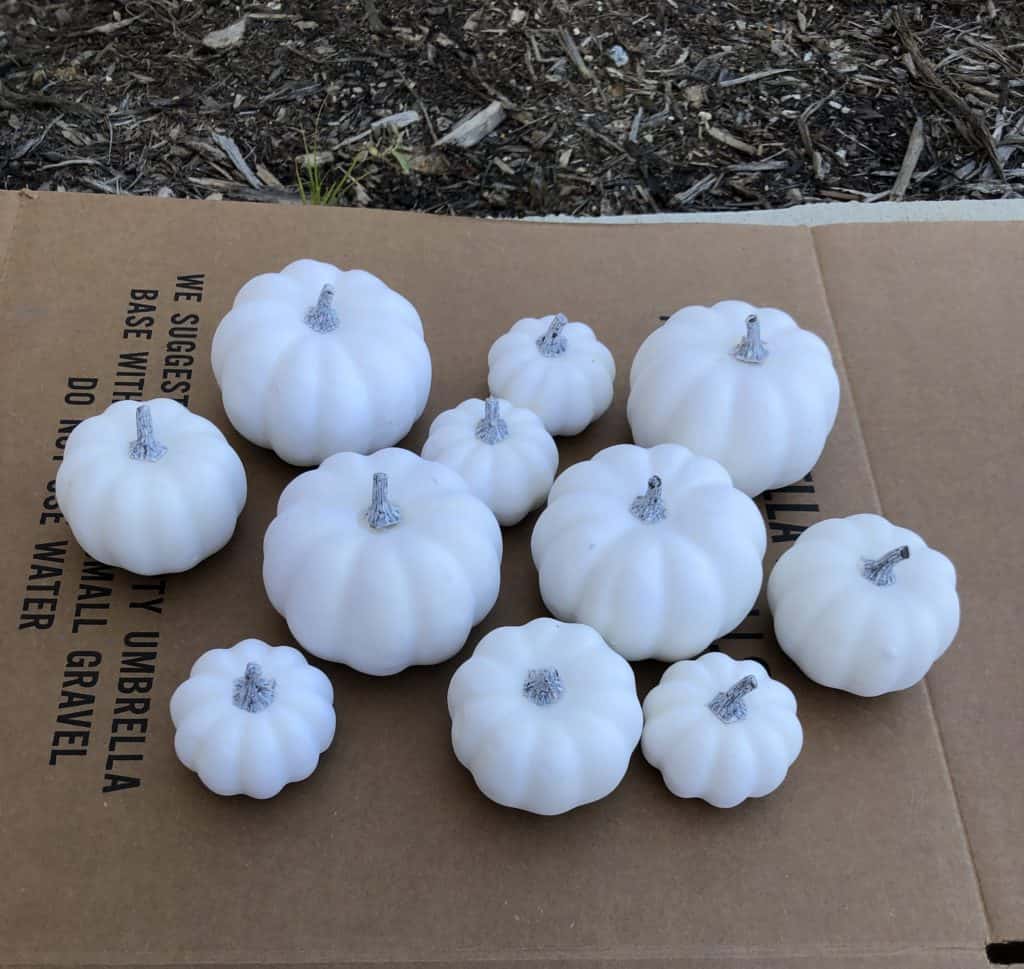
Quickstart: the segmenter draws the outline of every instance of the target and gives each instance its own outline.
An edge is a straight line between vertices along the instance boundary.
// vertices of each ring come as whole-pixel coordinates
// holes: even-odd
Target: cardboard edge
[[[638,952],[634,954],[561,953],[553,957],[513,956],[503,952],[494,958],[481,959],[471,955],[451,960],[424,961],[417,959],[367,962],[361,959],[320,961],[314,956],[304,961],[186,963],[145,962],[128,959],[99,963],[46,963],[47,969],[182,969],[214,966],[218,969],[266,969],[271,965],[276,969],[438,969],[444,965],[462,969],[525,969],[560,966],[576,969],[607,969],[612,966],[628,969],[823,969],[939,969],[986,969],[991,965],[984,953],[961,947],[942,947],[934,949],[914,949],[897,947],[868,951],[816,949],[802,949],[778,953],[766,953],[761,949],[727,952],[714,949],[676,954]],[[2,963],[0,969],[39,969],[40,964]]]
[[[979,910],[984,924],[985,944],[993,942],[993,923],[986,903],[984,891],[946,747],[927,677],[922,682],[932,727],[941,758],[961,836],[963,848],[973,874]],[[870,479],[873,496],[874,512],[885,515],[874,467],[864,433],[853,385],[849,380],[845,359],[842,332],[835,319],[830,300],[828,283],[821,257],[818,239],[819,231],[830,229],[831,225],[816,225],[809,228],[819,281],[822,287],[831,325],[836,336],[836,343],[842,369],[847,375],[847,383],[850,389],[850,401],[853,411],[863,458]]]
[[[25,199],[35,198],[33,194],[25,192],[0,192],[0,292],[5,291],[11,257],[14,249],[13,241]]]
[[[35,194],[25,189],[20,192],[0,192],[0,320],[6,324],[12,300],[8,288],[8,277],[15,247],[19,220],[26,202],[36,198]],[[11,382],[5,379],[0,382],[4,386],[2,404],[4,414],[12,413],[11,398]],[[7,424],[5,420],[0,437],[0,452],[7,453],[9,449]],[[5,491],[10,462],[4,462],[1,481]],[[9,366],[9,355],[5,354],[2,359],[4,368]]]

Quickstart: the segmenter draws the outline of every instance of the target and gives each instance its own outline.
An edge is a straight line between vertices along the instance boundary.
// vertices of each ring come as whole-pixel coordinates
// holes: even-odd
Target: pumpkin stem
[[[900,562],[910,557],[910,551],[908,546],[904,545],[893,549],[878,559],[864,559],[862,565],[862,575],[877,586],[882,587],[892,585],[895,581],[894,566]]]
[[[558,702],[565,693],[565,685],[557,669],[553,667],[529,669],[523,687],[523,695],[537,706],[547,706]]]
[[[378,472],[373,474],[371,502],[366,514],[370,527],[376,529],[385,529],[398,524],[401,518],[399,509],[390,502],[388,495],[388,477],[386,473]]]
[[[157,440],[154,433],[151,411],[148,404],[140,404],[135,410],[137,438],[129,444],[129,455],[131,459],[155,462],[161,459],[167,452],[167,447]]]
[[[548,357],[558,356],[567,350],[567,342],[566,337],[560,333],[568,321],[564,314],[559,313],[553,316],[545,333],[537,339],[536,344],[541,355]]]
[[[760,323],[756,314],[751,314],[745,318],[746,335],[733,350],[732,354],[736,360],[744,363],[759,364],[769,355],[768,347],[762,340],[760,330]]]
[[[490,445],[495,445],[506,439],[510,433],[506,421],[500,416],[498,399],[489,396],[484,403],[484,416],[475,426],[475,436],[481,441]]]
[[[333,305],[333,300],[335,293],[334,287],[326,283],[322,288],[316,303],[306,311],[304,323],[317,333],[327,333],[336,329],[340,323],[337,313]]]
[[[274,700],[276,691],[276,680],[263,676],[262,667],[257,663],[250,662],[246,666],[244,676],[235,679],[232,699],[235,706],[249,713],[258,713],[268,708]]]
[[[748,710],[743,698],[757,687],[757,679],[752,675],[747,675],[742,678],[726,691],[717,693],[707,706],[723,724],[729,724],[737,722],[747,718]]]
[[[667,515],[667,509],[662,497],[662,482],[660,476],[654,475],[649,478],[645,494],[635,497],[630,506],[630,512],[643,523],[653,523],[663,520]]]

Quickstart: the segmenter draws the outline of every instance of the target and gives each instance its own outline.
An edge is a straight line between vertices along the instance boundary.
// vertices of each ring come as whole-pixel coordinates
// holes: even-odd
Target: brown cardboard
[[[1021,419],[1024,414],[1024,353],[1018,347],[1024,280],[1019,264],[1021,229],[1011,224],[971,225],[832,227],[816,231],[823,272],[848,368],[857,375],[856,408],[867,440],[879,502],[887,515],[924,534],[958,563],[962,616],[959,649],[953,650],[926,681],[978,879],[991,936],[995,939],[1024,939],[1024,722],[1019,699],[1024,681],[1019,658],[1024,564],[1014,552],[1022,550],[1020,461]],[[853,258],[858,274],[845,271]]]
[[[0,636],[7,673],[0,760],[0,965],[437,966],[706,967],[928,969],[983,966],[986,942],[1024,937],[1019,697],[1024,678],[1014,657],[1022,527],[1011,502],[1021,408],[1020,353],[1009,338],[1022,283],[1012,275],[1017,227],[907,227],[894,237],[875,227],[810,230],[730,226],[581,226],[481,222],[404,214],[78,196],[0,194],[0,308],[8,350],[2,359],[5,567],[0,573]],[[433,415],[485,389],[487,347],[515,318],[558,310],[594,324],[620,368],[613,410],[578,438],[559,441],[563,467],[628,437],[624,411],[629,362],[658,317],[686,304],[734,296],[784,307],[830,342],[844,375],[841,415],[812,481],[762,499],[772,538],[783,540],[819,517],[882,509],[950,553],[962,571],[965,622],[960,641],[922,687],[870,701],[825,690],[806,681],[771,641],[764,607],[721,645],[735,656],[761,655],[797,695],[807,741],[785,785],[770,797],[726,812],[672,798],[638,753],[621,788],[609,799],[560,818],[537,818],[498,808],[483,798],[451,754],[444,697],[448,678],[485,630],[542,613],[528,547],[534,516],[507,532],[501,600],[458,659],[381,681],[329,666],[340,714],[340,734],[313,777],[268,803],[211,796],[174,758],[167,700],[200,652],[250,636],[287,643],[288,630],[266,601],[260,579],[260,541],[291,469],[239,438],[226,422],[208,362],[211,334],[242,281],[302,255],[372,270],[412,299],[421,311],[436,370],[430,402],[406,443],[418,449]],[[155,598],[138,577],[116,574],[109,608],[78,612],[107,622],[73,631],[83,555],[69,539],[53,628],[18,630],[35,545],[70,538],[63,522],[39,521],[59,457],[59,421],[95,414],[139,377],[116,377],[118,354],[147,350],[144,395],[158,395],[171,313],[201,315],[189,405],[224,428],[246,464],[251,494],[232,544],[189,574],[167,578],[162,615],[129,606]],[[114,754],[143,753],[109,771],[141,779],[141,787],[103,792],[122,642],[130,631],[160,634],[145,743],[114,742]],[[65,658],[70,649],[102,652],[87,754],[50,757]],[[131,288],[158,289],[151,340],[123,336]],[[93,404],[64,403],[69,377],[98,379]],[[205,273],[202,301],[174,300],[178,275]],[[972,277],[969,285],[931,264],[940,254]],[[642,692],[658,680],[661,664],[637,666]],[[768,566],[787,545],[773,541]]]

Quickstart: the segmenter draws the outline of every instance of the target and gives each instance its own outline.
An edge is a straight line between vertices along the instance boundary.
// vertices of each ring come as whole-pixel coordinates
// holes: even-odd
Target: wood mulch
[[[1024,6],[1017,0],[950,0],[901,4],[799,0],[563,0],[429,3],[392,0],[300,0],[255,4],[162,0],[36,2],[0,0],[0,186],[13,188],[295,201],[315,171],[343,204],[482,215],[599,214],[782,207],[806,201],[1018,197],[1024,189]]]

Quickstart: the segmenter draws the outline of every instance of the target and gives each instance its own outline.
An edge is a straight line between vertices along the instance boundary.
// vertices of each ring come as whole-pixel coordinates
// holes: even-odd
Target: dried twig
[[[559,36],[569,58],[572,63],[580,75],[587,80],[592,80],[594,75],[589,67],[584,60],[569,30],[562,28],[559,31]]]
[[[816,181],[820,181],[823,174],[822,155],[816,150],[809,128],[809,119],[825,104],[825,98],[815,102],[803,111],[798,120],[798,129],[801,141],[812,167],[812,171]]]

